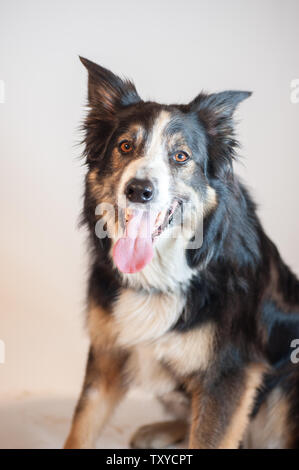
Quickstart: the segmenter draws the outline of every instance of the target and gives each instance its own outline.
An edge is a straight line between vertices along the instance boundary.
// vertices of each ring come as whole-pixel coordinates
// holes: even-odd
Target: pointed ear
[[[233,126],[232,118],[236,109],[241,102],[251,96],[252,93],[247,91],[233,91],[232,90],[211,94],[206,94],[202,93],[195,98],[190,104],[191,110],[197,112],[199,117],[203,122],[209,134],[216,135]]]
[[[195,98],[189,105],[189,109],[197,115],[199,121],[204,127],[206,131],[208,139],[208,169],[210,174],[225,179],[232,172],[232,162],[235,156],[238,145],[235,135],[233,115],[238,105],[245,99],[249,97],[252,93],[243,91],[224,91],[224,92],[213,94],[206,94],[202,93]]]
[[[88,71],[88,97],[89,103],[92,108],[96,108],[101,117],[108,120],[114,120],[117,113],[119,111],[123,108],[141,101],[139,96],[133,83],[128,80],[123,80],[119,77],[115,75],[110,71],[91,61],[83,57],[79,57],[81,61]]]

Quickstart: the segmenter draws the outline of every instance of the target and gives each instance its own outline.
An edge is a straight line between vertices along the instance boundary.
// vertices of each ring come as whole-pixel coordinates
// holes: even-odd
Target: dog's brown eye
[[[188,154],[185,152],[179,151],[181,152],[178,152],[173,156],[174,160],[178,163],[185,163],[189,158]]]
[[[119,146],[120,150],[124,153],[128,153],[132,151],[133,149],[132,143],[128,141],[125,141],[121,142]]]

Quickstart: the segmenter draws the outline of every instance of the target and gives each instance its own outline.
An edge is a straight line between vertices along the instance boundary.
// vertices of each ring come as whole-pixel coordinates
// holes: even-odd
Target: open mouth
[[[175,212],[180,204],[179,199],[174,199],[169,208],[158,212],[151,208],[148,211],[143,208],[133,209],[129,208],[125,210],[125,232],[123,236],[117,240],[113,247],[113,258],[116,265],[121,272],[128,273],[134,273],[143,269],[151,260],[153,256],[153,246],[154,242],[171,223]]]
[[[175,199],[174,200],[171,205],[167,210],[163,211],[160,212],[157,217],[155,222],[154,231],[152,235],[153,240],[161,235],[161,234],[172,222],[174,214],[176,210],[181,204],[180,200]]]
[[[169,208],[164,210],[160,211],[156,217],[152,233],[151,234],[153,241],[160,236],[163,231],[172,223],[175,211],[183,202],[175,198]],[[132,210],[127,208],[125,211],[125,221],[126,225],[130,220],[132,216],[133,212]]]

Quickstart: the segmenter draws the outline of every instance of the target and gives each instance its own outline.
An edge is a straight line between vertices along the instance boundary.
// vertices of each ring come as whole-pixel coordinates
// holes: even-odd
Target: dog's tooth
[[[155,222],[155,226],[157,226],[161,225],[162,221],[163,223],[164,216],[163,212],[165,211],[160,211],[158,215]]]

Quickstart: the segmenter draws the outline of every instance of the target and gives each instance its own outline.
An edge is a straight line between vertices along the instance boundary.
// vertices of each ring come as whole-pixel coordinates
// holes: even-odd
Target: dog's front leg
[[[72,424],[70,432],[64,447],[65,449],[88,448],[93,448],[100,432],[113,410],[124,394],[126,389],[123,371],[127,358],[127,353],[116,349],[102,350],[98,350],[90,348],[87,364],[85,378],[81,394],[75,410]]]
[[[192,406],[191,413],[191,423],[189,443],[189,448],[208,449],[218,448],[221,449],[234,449],[238,448],[241,442],[249,420],[250,413],[252,409],[257,389],[262,380],[264,368],[257,365],[249,365],[245,369],[232,371],[211,382],[205,380],[200,383],[193,379],[191,385]]]

